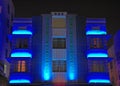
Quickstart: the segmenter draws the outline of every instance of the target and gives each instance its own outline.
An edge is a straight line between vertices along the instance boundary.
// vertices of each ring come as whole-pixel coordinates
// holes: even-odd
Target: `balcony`
[[[108,72],[91,72],[90,74],[89,72],[88,79],[88,83],[110,83],[109,74]]]
[[[29,73],[25,72],[18,72],[16,73],[12,73],[10,76],[9,84],[10,82],[10,84],[21,83],[31,83],[31,78]]]
[[[32,35],[32,25],[28,23],[29,24],[23,23],[24,24],[20,23],[21,24],[17,23],[15,23],[14,22],[13,26],[12,30],[13,28],[12,33],[14,35]]]
[[[96,30],[89,30],[91,31],[86,31],[86,35],[106,35],[108,33],[106,31]]]
[[[27,49],[14,49],[16,50],[12,50],[12,52],[10,56],[12,58],[32,58],[32,54],[31,50]]]
[[[12,34],[17,35],[32,35],[32,31],[26,30],[14,30],[12,33]]]
[[[103,49],[89,49],[87,52],[87,58],[107,58],[108,57],[107,50]]]
[[[96,20],[95,21],[94,20],[92,20],[93,22],[88,22],[86,26],[86,35],[106,35],[108,33],[106,32],[106,25],[105,22],[101,23],[99,22],[99,20],[96,21]],[[95,22],[93,23],[93,22]],[[98,21],[98,22],[97,22]]]
[[[108,57],[108,55],[107,50],[103,49],[90,49],[88,50],[87,51],[87,59],[92,60],[104,60],[108,61],[108,62],[112,60],[112,58]]]

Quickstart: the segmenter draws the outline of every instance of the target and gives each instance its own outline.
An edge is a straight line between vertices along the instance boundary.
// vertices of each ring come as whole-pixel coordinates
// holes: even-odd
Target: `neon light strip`
[[[70,73],[69,76],[70,80],[74,80],[75,78],[74,74],[75,75],[74,73]]]
[[[28,52],[15,52],[11,54],[11,57],[28,57],[32,58],[32,55]]]
[[[28,35],[32,35],[32,32],[27,30],[16,30],[11,33],[14,34],[19,35],[17,34],[25,35],[23,34]]]
[[[87,31],[86,34],[87,35],[104,35],[108,34],[104,31],[96,30],[89,30],[91,31]]]
[[[10,80],[9,84],[10,83],[31,83],[30,80],[23,79],[19,79],[17,80]]]
[[[89,83],[110,83],[110,80],[104,79],[93,79],[89,80]]]
[[[106,57],[104,58],[108,57],[108,54],[104,53],[90,53],[86,56],[89,58],[90,57],[101,57],[103,58]]]

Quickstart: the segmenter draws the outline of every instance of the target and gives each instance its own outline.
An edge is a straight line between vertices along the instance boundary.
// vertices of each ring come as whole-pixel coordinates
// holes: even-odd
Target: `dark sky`
[[[50,13],[52,11],[67,11],[69,13],[77,14],[81,16],[88,17],[102,17],[106,18],[107,22],[107,25],[108,33],[114,35],[117,30],[120,29],[120,3],[119,3],[114,0],[113,1],[109,0],[104,0],[104,2],[97,0],[93,1],[93,0],[84,1],[86,0],[77,0],[79,1],[75,0],[13,0],[13,1],[15,8],[15,16],[18,17],[30,17],[38,15],[45,13]]]

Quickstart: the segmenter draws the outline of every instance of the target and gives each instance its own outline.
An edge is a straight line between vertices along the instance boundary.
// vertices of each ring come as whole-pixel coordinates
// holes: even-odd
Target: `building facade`
[[[8,39],[8,33],[10,33],[10,30],[12,26],[12,21],[14,14],[14,9],[13,4],[11,0],[1,0],[0,3],[0,85],[2,86],[6,86],[8,85],[9,77],[9,71],[10,67],[9,62],[5,59],[10,56],[7,55],[9,55],[10,43],[10,41]]]
[[[10,79],[9,83],[12,85],[26,84],[31,85],[41,85],[39,84],[44,83],[59,84],[57,83],[74,84],[78,83],[84,86],[86,83],[86,86],[89,85],[98,85],[100,84],[101,86],[108,85],[106,86],[111,85],[111,83],[109,77],[108,67],[107,65],[110,59],[108,56],[107,49],[107,39],[109,38],[107,34],[106,27],[106,20],[103,18],[88,18],[80,17],[74,14],[69,14],[66,12],[51,12],[51,14],[43,14],[40,16],[35,16],[31,18],[18,18],[14,19],[13,24],[12,35],[11,33],[12,48],[9,60],[11,62]]]
[[[108,49],[108,52],[109,56],[113,58],[113,59],[109,64],[109,69],[111,84],[112,82],[113,86],[120,86],[120,67],[119,69],[120,65],[120,46],[119,41],[120,43],[119,38],[120,40],[120,30],[118,30],[114,36],[113,38],[114,42],[112,46]]]

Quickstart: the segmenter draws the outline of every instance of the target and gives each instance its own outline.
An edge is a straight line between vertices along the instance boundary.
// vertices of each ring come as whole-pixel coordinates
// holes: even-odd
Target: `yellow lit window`
[[[17,70],[17,72],[26,72],[26,62],[24,61],[18,61]]]

